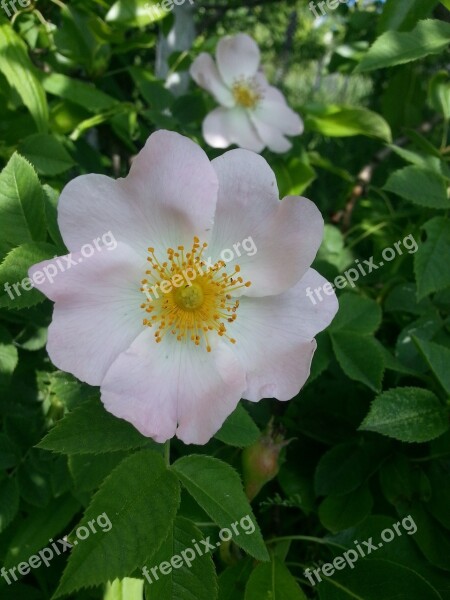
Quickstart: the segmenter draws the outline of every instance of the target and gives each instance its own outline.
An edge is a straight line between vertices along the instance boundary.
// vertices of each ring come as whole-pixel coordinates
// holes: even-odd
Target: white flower
[[[281,153],[288,151],[293,144],[285,137],[299,135],[303,132],[303,123],[300,117],[288,106],[282,93],[276,88],[269,85],[265,76],[259,69],[260,63],[260,51],[254,40],[245,33],[220,39],[216,52],[216,64],[211,56],[206,53],[200,54],[193,63],[190,70],[191,75],[198,85],[210,92],[221,106],[210,113],[203,122],[203,135],[209,145],[216,148],[226,148],[232,144],[260,153],[266,146],[274,152]]]
[[[161,443],[175,435],[187,443],[204,444],[215,434],[243,397],[255,402],[267,396],[286,401],[296,395],[307,379],[316,345],[313,337],[330,323],[338,308],[334,293],[315,305],[305,296],[307,287],[322,288],[326,281],[309,267],[321,242],[324,222],[316,206],[305,198],[287,197],[280,203],[274,174],[263,157],[245,150],[233,150],[210,162],[201,148],[190,140],[173,132],[157,131],[134,160],[128,177],[117,180],[94,174],[80,176],[69,183],[62,192],[58,206],[58,222],[64,240],[76,265],[59,274],[53,282],[45,281],[36,286],[55,303],[52,322],[49,328],[47,350],[55,366],[94,386],[101,386],[101,400],[109,412],[132,423],[139,431]],[[190,266],[198,267],[211,256],[213,267],[208,274],[197,278],[191,285],[176,286],[150,300],[143,287],[172,279]],[[103,250],[84,260],[80,248],[105,232],[112,232],[118,244],[113,251]],[[258,252],[242,253],[225,263],[219,255],[251,235]],[[59,260],[53,259],[31,267],[30,276]]]

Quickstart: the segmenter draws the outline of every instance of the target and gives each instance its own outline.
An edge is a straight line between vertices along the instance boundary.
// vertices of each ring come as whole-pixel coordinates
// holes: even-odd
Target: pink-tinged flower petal
[[[61,257],[34,265],[29,271],[30,277],[37,281],[43,279],[36,272],[53,274],[53,283],[47,276],[43,283],[34,285],[55,303],[52,322],[48,331],[47,351],[53,363],[59,368],[92,385],[99,385],[109,367],[119,354],[125,351],[142,330],[143,311],[140,306],[145,298],[140,291],[140,281],[146,267],[145,256],[141,257],[125,244],[118,243],[117,247],[110,251],[103,249],[88,257],[83,257],[81,253],[75,253],[70,257],[75,263],[68,269],[68,261]],[[67,270],[61,272],[60,264]]]
[[[264,143],[259,136],[248,115],[248,111],[241,107],[237,107],[230,109],[220,107],[208,114],[203,123],[203,135],[206,141],[211,147],[218,148],[225,148],[233,144],[258,153],[264,149]]]
[[[202,52],[194,61],[191,66],[190,71],[191,76],[198,85],[211,93],[220,105],[227,107],[233,107],[236,103],[230,88],[225,85],[221,77],[217,67],[211,55]]]
[[[151,330],[146,330],[136,340],[127,351],[121,354],[112,365],[101,386],[102,401],[109,412],[132,423],[143,434],[161,443],[176,435],[186,443],[204,444],[215,434],[232,411],[236,408],[245,387],[245,373],[230,348],[222,341],[208,354],[205,349],[177,341],[169,334],[161,344],[156,344]]]
[[[116,240],[128,243],[138,251],[149,245],[148,232],[141,214],[136,205],[133,198],[128,197],[120,182],[103,175],[89,174],[77,177],[68,183],[63,189],[58,202],[58,222],[62,237],[68,249],[74,252],[80,251],[83,245],[89,243],[110,231]]]
[[[258,70],[260,62],[260,52],[258,46],[254,40],[246,34],[241,33],[234,36],[227,36],[221,39],[217,45],[216,56],[218,69],[224,81],[231,87],[235,80],[242,78],[250,78],[255,76]]]
[[[303,122],[299,115],[288,106],[285,101],[273,100],[266,97],[258,106],[253,113],[257,120],[280,130],[283,134],[293,136],[299,135],[303,132],[304,128]]]
[[[289,400],[297,394],[308,378],[312,357],[316,347],[314,336],[328,326],[338,310],[338,301],[333,291],[331,295],[322,294],[323,301],[313,304],[306,294],[308,288],[322,288],[328,282],[313,269],[309,269],[303,278],[292,288],[280,295],[261,298],[242,297],[237,320],[227,328],[230,334],[237,338],[233,350],[247,373],[247,388],[243,395],[246,400],[257,401],[265,397],[273,397],[279,400]]]
[[[280,202],[274,173],[264,159],[258,155],[244,150],[233,150],[212,161],[219,179],[219,195],[215,220],[208,253],[216,260],[224,250],[231,250],[235,257],[227,264],[227,272],[236,262],[241,268],[241,275],[245,281],[251,280],[251,287],[244,289],[246,295],[261,296],[281,293],[294,284],[303,276],[313,261],[322,240],[323,232],[323,219],[317,207],[306,198],[288,197]]]
[[[205,237],[212,223],[217,197],[217,177],[203,149],[189,139],[174,132],[159,131],[152,134],[144,147],[134,160],[127,178],[115,181],[101,175],[89,175],[78,177],[65,187],[60,198],[58,208],[58,221],[65,242],[70,250],[78,251],[82,245],[111,230],[116,239],[140,250],[153,246],[165,249],[174,244],[189,244],[194,236]]]
[[[251,119],[260,137],[271,151],[275,153],[284,153],[288,151],[292,148],[292,144],[283,134],[280,129],[275,126],[269,125],[261,121],[252,113]]]
[[[270,150],[277,153],[283,153],[289,150],[292,146],[291,142],[284,136],[288,135],[293,136],[299,135],[303,132],[304,128],[303,122],[297,113],[296,113],[288,106],[282,93],[274,87],[268,86],[263,93],[263,99],[251,114],[251,119],[259,135]]]

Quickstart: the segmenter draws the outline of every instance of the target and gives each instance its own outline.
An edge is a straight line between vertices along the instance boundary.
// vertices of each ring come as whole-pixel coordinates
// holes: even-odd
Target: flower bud
[[[282,448],[286,446],[291,440],[284,440],[283,436],[279,431],[275,431],[272,419],[269,424],[258,441],[243,450],[242,456],[243,476],[245,491],[250,501],[254,499],[265,484],[275,478],[279,471],[280,467],[279,456]]]

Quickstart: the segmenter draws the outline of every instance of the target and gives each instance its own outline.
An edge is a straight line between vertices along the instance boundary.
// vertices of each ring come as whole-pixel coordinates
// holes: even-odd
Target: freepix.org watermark
[[[171,277],[151,286],[144,282],[141,290],[146,296],[148,300],[152,301],[159,298],[160,292],[167,294],[174,290],[172,288],[190,287],[198,276],[203,276],[208,274],[215,266],[212,258],[208,257],[192,266],[187,267]],[[224,249],[220,254],[220,260],[225,264],[233,260],[236,256],[240,257],[244,254],[250,257],[257,253],[257,247],[252,237],[249,237],[240,242],[233,244],[233,249]]]
[[[3,10],[6,14],[8,18],[13,16],[22,9],[25,9],[31,6],[31,0],[1,0],[0,5]],[[19,8],[16,6],[18,4]]]
[[[117,242],[110,230],[101,237],[96,238],[93,242],[83,245],[80,250],[81,255],[76,261],[71,254],[59,257],[55,255],[56,260],[52,263],[45,266],[42,270],[38,270],[33,273],[33,278],[25,277],[22,281],[11,284],[7,281],[4,285],[4,289],[8,294],[12,300],[21,295],[21,291],[29,291],[46,280],[53,283],[59,272],[64,272],[71,268],[76,266],[94,255],[96,251],[100,253],[104,247],[110,251],[117,248]]]
[[[340,4],[348,4],[350,0],[322,0],[324,1],[317,2],[311,1],[308,6],[309,10],[313,13],[316,19],[326,15],[329,10],[336,10]],[[320,9],[321,13],[320,15],[318,9]],[[359,0],[355,0],[356,3]]]
[[[194,0],[163,0],[163,2],[158,3],[154,4],[148,3],[145,4],[145,9],[152,19],[157,20],[161,18],[174,9],[175,6],[181,6],[187,2],[191,5],[194,5]]]
[[[322,581],[321,574],[326,577],[330,577],[334,574],[336,570],[342,570],[349,566],[352,570],[355,566],[355,564],[361,556],[363,558],[382,547],[386,543],[392,542],[396,536],[400,537],[402,534],[402,528],[408,535],[412,535],[416,533],[417,527],[411,515],[408,515],[401,520],[393,524],[392,528],[387,528],[382,531],[380,535],[382,541],[373,543],[373,536],[367,540],[360,543],[356,540],[353,542],[357,550],[353,549],[346,550],[342,555],[335,557],[332,563],[325,563],[315,569],[308,568],[303,572],[313,586]],[[313,576],[314,575],[317,581],[316,582]]]
[[[28,560],[20,563],[16,567],[12,567],[7,571],[3,566],[0,572],[0,575],[4,578],[8,585],[12,584],[11,578],[15,581],[19,581],[15,571],[17,570],[20,576],[24,576],[30,573],[31,568],[36,569],[43,564],[49,568],[51,560],[57,555],[60,555],[69,550],[70,551],[80,541],[87,539],[91,533],[97,533],[96,524],[100,527],[101,531],[106,532],[111,531],[112,524],[105,511],[95,519],[90,520],[87,524],[88,526],[81,525],[74,531],[76,538],[71,544],[68,540],[66,536],[54,542],[52,538],[49,538],[50,546],[46,547],[39,551],[36,555],[32,555]]]
[[[365,276],[382,267],[386,262],[390,262],[398,256],[403,254],[402,244],[409,254],[414,254],[418,249],[418,245],[411,233],[403,239],[394,243],[394,248],[385,248],[382,252],[382,256],[383,260],[376,264],[373,256],[367,260],[363,260],[364,266],[357,258],[354,262],[357,268],[352,267],[343,272],[343,274],[336,277],[333,283],[328,282],[322,286],[313,289],[309,286],[306,290],[306,294],[313,305],[317,304],[317,300],[321,301],[325,300],[322,294],[328,295],[332,295],[335,289],[344,289],[349,283],[351,287],[355,287],[356,283],[361,276]]]
[[[201,557],[209,552],[213,552],[216,548],[220,547],[221,543],[230,541],[233,536],[239,536],[242,530],[247,535],[254,533],[256,528],[250,515],[246,515],[234,523],[230,525],[230,528],[224,528],[219,531],[219,536],[220,540],[215,544],[211,542],[211,537],[209,536],[202,540],[192,540],[193,547],[186,548],[179,555],[175,555],[166,561],[161,562],[158,566],[154,566],[149,570],[147,566],[143,566],[142,573],[150,584],[160,579],[160,575],[164,576],[170,574],[173,569],[179,569],[185,565],[190,569],[197,556]]]

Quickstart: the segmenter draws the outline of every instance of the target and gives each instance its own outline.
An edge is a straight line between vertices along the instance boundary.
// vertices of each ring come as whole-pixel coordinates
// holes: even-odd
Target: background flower
[[[275,153],[282,153],[288,151],[292,145],[286,136],[294,136],[303,133],[303,123],[299,116],[288,106],[282,93],[274,87],[269,85],[265,76],[260,70],[260,52],[256,43],[248,34],[241,33],[234,36],[226,36],[219,41],[216,52],[216,63],[208,53],[201,53],[192,64],[190,72],[196,83],[211,93],[221,106],[209,114],[203,122],[203,135],[208,144],[217,148],[225,148],[232,144],[260,153],[266,146]]]

